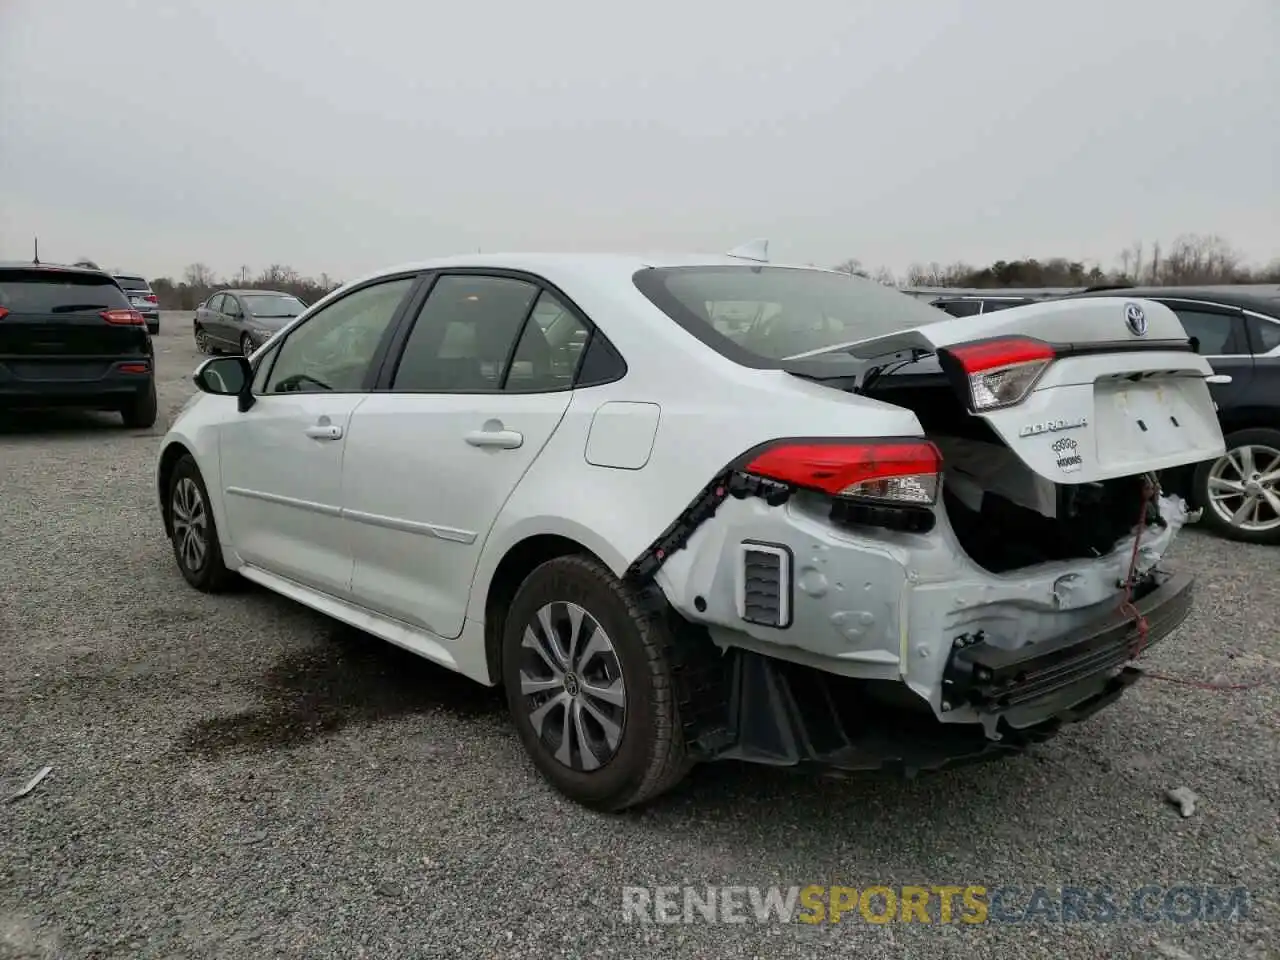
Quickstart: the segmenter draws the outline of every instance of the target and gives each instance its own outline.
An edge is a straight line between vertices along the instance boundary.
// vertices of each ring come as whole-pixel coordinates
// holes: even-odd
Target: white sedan
[[[1159,490],[1158,470],[1221,456],[1224,445],[1204,379],[1212,373],[1167,307],[1117,297],[1044,303],[958,320],[872,281],[811,268],[769,265],[759,248],[734,256],[479,255],[384,270],[326,296],[252,355],[211,358],[194,375],[199,392],[165,436],[156,472],[161,511],[180,571],[194,588],[215,593],[243,577],[506,693],[515,728],[539,770],[562,792],[590,806],[616,811],[659,794],[699,761],[728,758],[842,769],[927,769],[1019,748],[1111,702],[1139,673],[1132,661],[1186,618],[1193,583],[1159,561],[1186,518],[1185,504]]]

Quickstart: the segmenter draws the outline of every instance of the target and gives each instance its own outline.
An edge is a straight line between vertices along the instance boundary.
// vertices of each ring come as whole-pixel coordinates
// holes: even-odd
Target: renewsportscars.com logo
[[[1148,885],[1127,893],[1107,886],[1026,887],[971,885],[902,886],[872,885],[864,887],[811,885],[802,886],[667,886],[622,888],[623,922],[671,924],[686,923],[836,923],[850,921],[872,923],[971,924],[1000,923],[1225,922],[1249,920],[1250,894],[1248,888],[1199,885],[1162,886]]]

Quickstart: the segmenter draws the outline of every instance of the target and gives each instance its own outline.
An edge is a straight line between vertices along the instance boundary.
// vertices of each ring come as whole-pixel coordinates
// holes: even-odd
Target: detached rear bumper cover
[[[1193,578],[1189,573],[1153,573],[1153,582],[1133,605],[1147,623],[1146,638],[1142,637],[1134,617],[1118,609],[1110,618],[1052,639],[1011,650],[993,646],[979,636],[953,650],[943,677],[944,695],[950,706],[970,705],[983,713],[1002,713],[1033,704],[1072,689],[1091,678],[1112,674],[1141,651],[1164,639],[1187,618],[1193,603]]]

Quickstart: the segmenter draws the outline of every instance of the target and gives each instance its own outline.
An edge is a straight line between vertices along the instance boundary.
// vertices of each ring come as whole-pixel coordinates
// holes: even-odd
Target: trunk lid
[[[966,403],[1033,472],[1056,483],[1075,484],[1099,481],[1213,459],[1224,452],[1223,437],[1205,378],[1214,373],[1207,361],[1191,351],[1185,331],[1174,312],[1155,302],[1121,298],[1093,298],[1036,303],[972,317],[952,319],[786,358],[793,362],[838,353],[885,363],[932,353],[955,387],[958,403]],[[1029,390],[1017,401],[985,409],[977,406],[970,392],[968,359],[1007,338],[1009,345],[1022,345],[1024,361],[1041,348],[1053,351]],[[1005,357],[1017,361],[1017,349]]]

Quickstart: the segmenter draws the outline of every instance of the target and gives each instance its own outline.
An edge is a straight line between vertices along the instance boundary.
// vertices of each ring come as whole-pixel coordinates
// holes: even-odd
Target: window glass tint
[[[535,305],[530,322],[525,324],[503,387],[508,390],[526,392],[535,391],[542,392],[571,388],[580,357],[588,339],[589,329],[553,295],[543,291]]]
[[[1174,311],[1182,323],[1187,335],[1198,340],[1198,353],[1205,355],[1218,355],[1233,352],[1227,348],[1233,332],[1233,318],[1228,315],[1198,311],[1174,307]]]
[[[773,360],[940,321],[944,314],[876,281],[814,269],[748,266],[702,266],[641,270],[633,280],[646,297],[669,316],[713,346],[732,345],[761,359]]]
[[[279,350],[280,346],[273,346],[271,350],[256,359],[256,365],[251,390],[254,394],[260,394],[265,391],[266,383]]]
[[[982,312],[986,313],[1025,305],[1034,301],[1026,299],[992,299],[983,302]]]
[[[611,342],[597,330],[592,333],[579,369],[575,386],[585,387],[612,382],[621,378],[626,372],[626,365]]]
[[[100,275],[51,270],[11,270],[0,272],[0,306],[13,313],[69,313],[107,309],[129,309],[129,300],[111,278]]]
[[[342,392],[360,392],[371,363],[400,303],[415,281],[412,276],[361,288],[332,303],[312,316],[291,332],[282,345],[267,382],[266,393],[331,391]]]
[[[981,301],[973,300],[955,300],[940,302],[933,304],[954,318],[976,316],[981,312],[982,306]]]
[[[224,299],[224,295],[218,294],[211,298],[207,303],[207,309],[217,312],[221,312]]]
[[[119,276],[115,278],[120,286],[126,291],[141,292],[145,293],[150,291],[149,284],[145,279],[138,277]]]
[[[516,279],[473,275],[442,276],[433,287],[407,339],[392,382],[392,390],[411,392],[486,392],[501,389],[508,358],[538,292],[536,285]],[[544,337],[541,344],[533,337],[521,345],[526,354],[519,360],[526,382],[532,383],[539,371],[550,370],[550,355],[543,350],[548,346],[537,321],[531,325]],[[551,306],[544,306],[542,315],[550,327],[558,322]]]
[[[226,295],[224,299],[223,308],[223,312],[229,316],[235,317],[243,315],[243,311],[237,298],[231,295]]]
[[[293,317],[300,315],[304,308],[303,304],[297,298],[290,295],[264,294],[246,294],[241,298],[249,312],[255,316],[270,318],[276,317],[280,318]]]
[[[1255,345],[1255,351],[1259,353],[1265,353],[1280,347],[1280,323],[1251,316],[1247,320],[1250,326],[1252,339]]]

